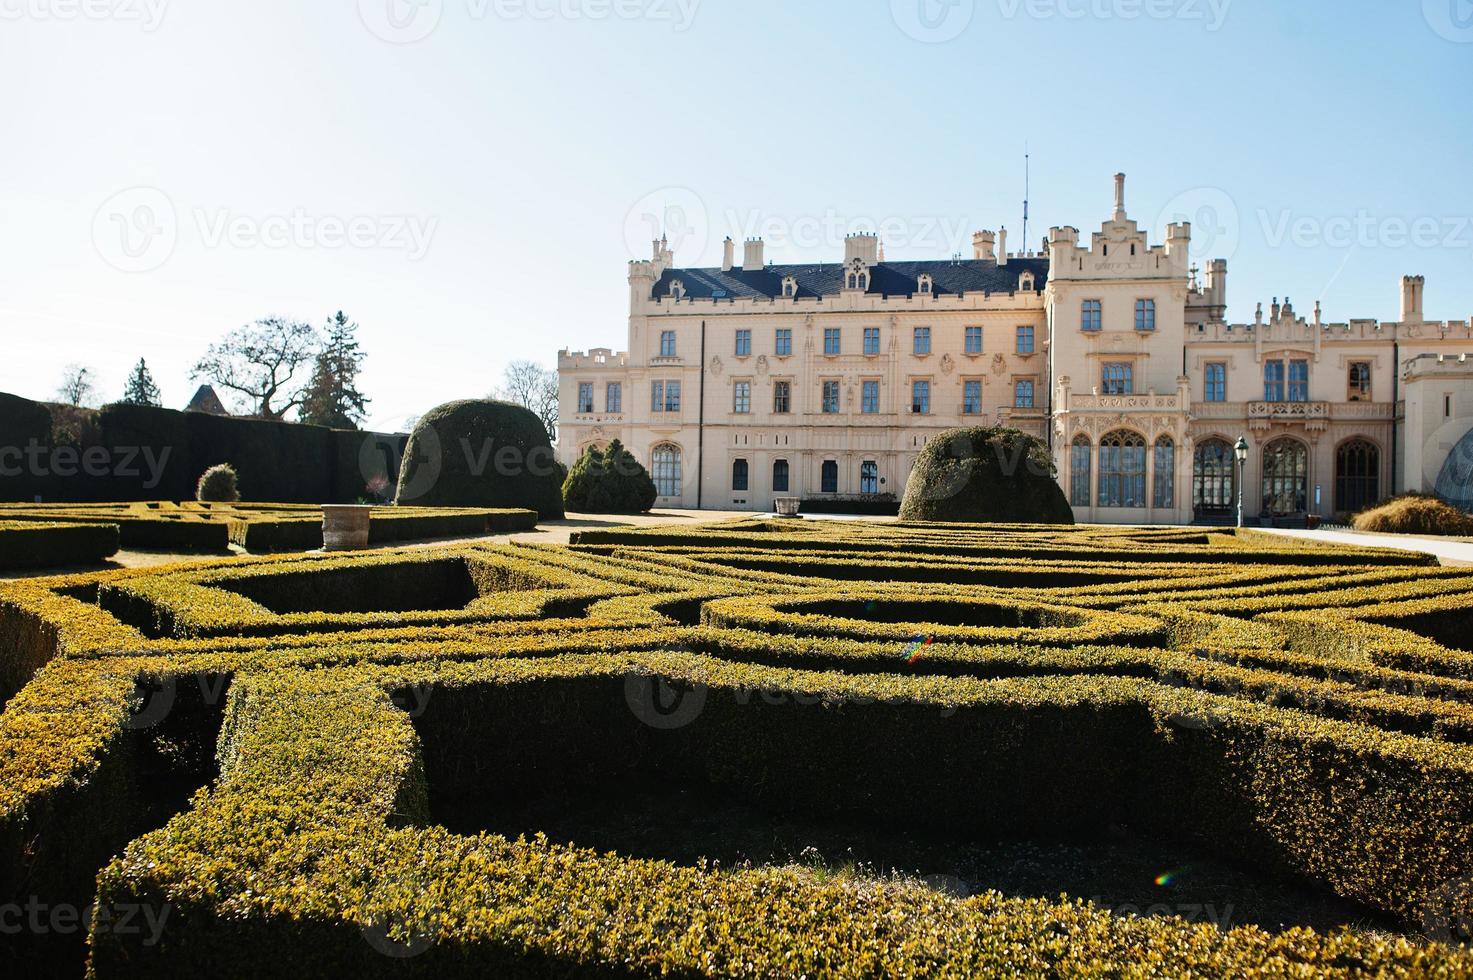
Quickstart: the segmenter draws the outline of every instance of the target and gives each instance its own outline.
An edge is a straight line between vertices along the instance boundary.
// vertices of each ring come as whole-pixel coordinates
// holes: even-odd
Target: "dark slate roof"
[[[184,410],[222,416],[226,416],[230,414],[223,405],[213,387],[208,384],[202,384]]]
[[[1019,276],[1025,271],[1033,271],[1036,290],[1041,290],[1047,282],[1049,261],[1046,257],[1012,258],[1002,267],[992,260],[973,259],[900,262],[883,262],[871,267],[869,294],[900,296],[917,294],[919,276],[924,272],[931,276],[935,295],[988,292],[1003,293],[1017,290]],[[781,296],[783,279],[791,274],[797,281],[799,297],[835,296],[843,289],[844,267],[840,262],[820,264],[770,265],[759,271],[744,271],[738,267],[724,273],[720,268],[667,269],[652,288],[652,298],[668,297],[672,280],[682,280],[686,297],[703,299],[768,298]]]

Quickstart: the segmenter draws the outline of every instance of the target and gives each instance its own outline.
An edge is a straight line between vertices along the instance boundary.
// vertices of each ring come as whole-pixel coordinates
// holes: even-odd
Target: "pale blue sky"
[[[170,405],[181,406],[193,390],[186,371],[208,344],[239,323],[274,313],[320,321],[340,307],[361,322],[373,424],[389,428],[445,399],[484,394],[511,358],[554,362],[558,347],[623,346],[631,242],[648,251],[642,216],[672,204],[680,265],[718,262],[721,237],[765,232],[775,261],[834,259],[847,229],[880,222],[890,258],[941,258],[969,247],[972,229],[1005,225],[1019,248],[1024,143],[1033,154],[1031,247],[1053,223],[1092,229],[1109,213],[1112,173],[1127,171],[1129,212],[1158,231],[1176,211],[1195,219],[1204,257],[1229,256],[1230,315],[1250,319],[1254,302],[1288,294],[1305,313],[1319,297],[1329,319],[1396,317],[1400,274],[1425,273],[1429,317],[1473,316],[1473,3],[1462,0],[1084,0],[383,0],[0,0],[0,390],[49,398],[67,362],[92,364],[109,399],[139,355],[147,357]]]

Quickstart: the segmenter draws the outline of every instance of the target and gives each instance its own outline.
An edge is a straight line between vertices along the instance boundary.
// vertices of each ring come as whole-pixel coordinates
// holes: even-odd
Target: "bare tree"
[[[93,373],[89,368],[72,363],[64,369],[63,379],[57,393],[58,400],[66,404],[85,408],[92,399],[94,388],[92,381]]]
[[[191,371],[191,378],[206,377],[215,384],[250,400],[252,413],[262,418],[279,420],[304,400],[306,377],[293,384],[299,370],[313,362],[319,345],[317,333],[310,324],[281,317],[269,317],[235,329],[218,344],[212,345]]]
[[[530,410],[543,422],[551,441],[555,442],[557,437],[559,389],[558,373],[531,361],[513,361],[505,369],[502,382],[492,393],[493,397],[520,405]]]

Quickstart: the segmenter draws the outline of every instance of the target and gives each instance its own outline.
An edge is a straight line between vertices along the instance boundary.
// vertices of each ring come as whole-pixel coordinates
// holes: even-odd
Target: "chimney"
[[[727,236],[724,241],[723,246],[723,260],[721,268],[723,272],[727,272],[731,271],[734,265],[734,243],[731,237]]]
[[[1272,302],[1270,318],[1270,323],[1277,323],[1280,318],[1281,308],[1277,297],[1274,297]]]
[[[1414,276],[1403,276],[1401,282],[1401,313],[1400,318],[1402,322],[1420,323],[1423,319],[1423,293],[1425,282],[1424,276],[1419,275]]]
[[[1227,260],[1223,259],[1212,259],[1209,264],[1206,277],[1206,285],[1210,305],[1219,310],[1217,315],[1221,316],[1225,315],[1226,301]]]
[[[744,249],[743,271],[761,271],[764,267],[764,247],[762,239],[758,238],[746,239]]]
[[[1118,221],[1124,221],[1126,217],[1124,198],[1125,173],[1118,173],[1114,176],[1115,188],[1115,205],[1114,209],[1113,220]]]
[[[872,266],[878,263],[879,240],[877,235],[865,232],[845,236],[845,265],[847,265],[857,258],[866,266]]]
[[[1006,239],[1007,234],[1005,226],[999,229],[997,240],[997,261],[999,265],[1006,265],[1008,258]]]
[[[983,260],[996,260],[996,234],[990,231],[983,230],[975,232],[973,237],[974,259]]]

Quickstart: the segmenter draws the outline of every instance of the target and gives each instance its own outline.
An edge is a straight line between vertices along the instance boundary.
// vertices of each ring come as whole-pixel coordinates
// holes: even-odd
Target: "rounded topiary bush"
[[[237,502],[239,498],[237,473],[231,465],[227,463],[211,466],[201,476],[196,487],[196,500],[203,502]]]
[[[630,452],[616,439],[603,451],[592,445],[575,461],[562,487],[563,501],[568,510],[586,513],[633,514],[649,511],[658,496],[656,487],[646,470]]]
[[[1015,429],[1000,427],[974,427],[946,430],[931,439],[919,455],[907,483],[900,513],[901,520],[1073,524],[1073,512],[1055,478],[1047,449],[1039,440]]]
[[[396,503],[423,506],[515,507],[536,510],[541,520],[562,518],[562,479],[545,426],[530,410],[512,403],[489,400],[463,400],[440,405],[420,418],[407,444],[398,482]]]
[[[1473,517],[1434,496],[1415,493],[1409,493],[1388,500],[1355,515],[1350,523],[1358,530],[1388,533],[1467,536],[1473,534]]]

